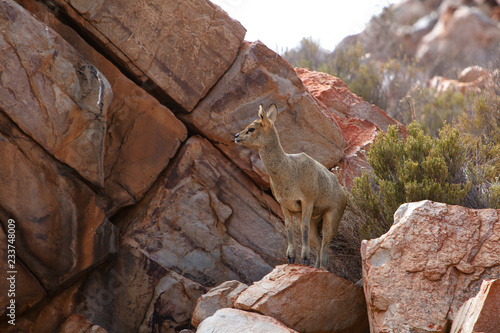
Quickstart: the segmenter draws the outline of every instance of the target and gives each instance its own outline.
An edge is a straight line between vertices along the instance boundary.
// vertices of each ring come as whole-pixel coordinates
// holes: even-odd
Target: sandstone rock
[[[500,280],[487,280],[483,281],[479,293],[474,297],[468,300],[460,309],[456,316],[451,329],[451,333],[468,333],[479,332],[490,333],[497,332],[500,327]]]
[[[420,60],[425,69],[432,75],[448,75],[455,67],[462,68],[477,64],[486,64],[490,61],[496,59],[494,55],[498,54],[500,39],[500,28],[496,22],[492,20],[477,7],[458,6],[447,3],[443,3],[440,9],[440,16],[438,21],[433,30],[423,37],[417,51],[416,55]]]
[[[149,258],[140,251],[126,245],[121,248],[113,262],[89,275],[81,288],[80,301],[77,307],[77,312],[83,315],[92,322],[111,332],[176,332],[180,327],[188,324],[195,306],[196,300],[207,291],[204,287],[166,268]]]
[[[16,223],[16,253],[19,258],[34,275],[46,290],[52,291],[103,259],[116,250],[116,236],[115,227],[108,221],[100,207],[100,200],[88,186],[72,173],[71,169],[59,162],[49,155],[38,145],[20,131],[17,126],[0,113],[0,182],[2,186],[0,193],[0,219],[7,231],[7,219],[14,219]],[[32,287],[17,285],[20,289],[28,289]]]
[[[95,325],[83,316],[78,314],[74,314],[63,323],[58,333],[107,333],[107,331],[97,325]]]
[[[104,180],[103,163],[104,140],[106,124],[106,112],[112,97],[110,85],[104,76],[59,36],[35,19],[22,8],[11,0],[0,3],[0,49],[5,50],[0,56],[0,64],[2,68],[2,74],[0,82],[0,108],[27,134],[63,163],[67,164],[96,186],[103,187]]]
[[[47,7],[39,2],[31,0],[17,0],[24,6],[71,44],[108,79],[113,90],[113,100],[108,109],[107,116],[107,128],[105,144],[104,167],[105,182],[104,191],[108,199],[106,214],[110,215],[122,206],[132,204],[139,200],[169,162],[187,136],[187,131],[184,125],[168,109],[126,77],[109,61],[84,41],[74,30],[58,21]]]
[[[273,268],[271,266],[283,261],[285,250],[284,226],[278,217],[280,209],[278,204],[269,196],[257,188],[245,174],[230,162],[206,140],[199,137],[192,137],[184,145],[170,167],[166,176],[159,181],[157,186],[148,192],[147,196],[122,218],[117,219],[124,229],[122,243],[141,250],[151,259],[165,267],[176,271],[205,286],[212,287],[225,281],[236,279],[247,282],[259,280]]]
[[[469,298],[477,294],[481,280],[500,277],[500,249],[498,245],[500,238],[500,229],[499,210],[488,209],[476,210],[428,201],[423,201],[402,205],[395,214],[395,223],[389,231],[379,238],[362,242],[363,279],[371,332],[447,332],[449,323],[454,319],[461,305]]]
[[[193,326],[198,327],[201,322],[207,318],[215,314],[216,311],[223,308],[232,308],[236,299],[248,286],[236,280],[227,281],[212,289],[207,293],[201,296],[197,301],[191,322]]]
[[[364,299],[363,290],[355,285],[327,271],[306,266],[292,265],[283,265],[277,267],[269,274],[261,280],[253,284],[240,295],[234,304],[236,308],[260,313],[278,319],[289,327],[301,332],[338,332],[365,333],[368,328],[368,319]]]
[[[343,186],[351,188],[354,178],[361,176],[363,171],[368,171],[372,169],[367,160],[367,152],[377,133],[381,130],[386,131],[389,125],[397,125],[402,133],[406,132],[405,127],[376,106],[365,101],[360,97],[351,92],[346,84],[336,77],[323,73],[312,71],[302,68],[296,68],[295,70],[304,84],[314,97],[322,103],[330,113],[329,116],[333,118],[338,125],[345,139],[344,156],[339,165],[339,169],[333,171]]]
[[[323,103],[338,121],[347,120],[352,118],[356,118],[368,121],[374,124],[383,131],[387,131],[388,125],[396,125],[401,126],[403,125],[391,117],[378,107],[363,100],[364,99],[351,92],[346,83],[335,77],[324,73],[312,71],[302,68],[296,68],[295,70],[304,84],[314,97]],[[348,138],[349,134],[344,132],[347,141],[353,138]]]
[[[264,104],[265,108],[274,102],[278,107],[279,115],[275,125],[279,133],[282,146],[287,153],[296,153],[305,152],[328,168],[333,168],[343,156],[344,139],[336,123],[326,115],[327,111],[319,105],[307,90],[291,66],[278,55],[259,42],[243,44],[236,61],[217,84],[190,114],[178,116],[208,139],[256,182],[261,185],[268,186],[269,178],[256,150],[236,145],[234,141],[234,136],[256,118],[259,105]]]
[[[277,320],[271,317],[265,316],[255,313],[234,309],[225,308],[217,311],[214,316],[212,316],[203,321],[198,328],[197,333],[208,333],[215,332],[222,333],[245,332],[287,333],[296,333],[297,331],[288,328]]]
[[[137,74],[141,72],[187,111],[190,111],[218,80],[234,60],[245,34],[245,29],[218,7],[205,0],[175,1],[156,0],[145,3],[115,0],[107,1],[55,0],[59,8],[67,12],[75,22],[133,73]]]

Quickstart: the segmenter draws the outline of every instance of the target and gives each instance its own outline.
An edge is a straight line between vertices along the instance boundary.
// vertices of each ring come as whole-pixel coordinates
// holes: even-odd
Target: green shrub
[[[360,231],[363,237],[370,238],[377,237],[386,231],[393,222],[393,215],[400,205],[406,202],[420,201],[425,199],[452,204],[464,204],[472,183],[466,177],[468,161],[467,156],[467,148],[464,140],[457,129],[447,125],[439,132],[439,137],[433,138],[425,134],[420,124],[413,122],[407,127],[408,135],[405,141],[400,137],[396,126],[389,126],[387,133],[381,133],[375,138],[367,158],[374,169],[373,173],[365,173],[355,180],[351,193],[351,200],[361,214],[365,216],[366,224],[362,225]]]

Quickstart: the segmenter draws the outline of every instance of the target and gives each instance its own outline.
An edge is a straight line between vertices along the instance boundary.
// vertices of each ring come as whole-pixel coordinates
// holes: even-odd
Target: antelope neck
[[[269,142],[263,147],[259,151],[259,155],[268,173],[272,178],[278,175],[282,172],[283,168],[286,163],[288,156],[284,151],[280,143],[278,135],[276,130],[273,125]]]

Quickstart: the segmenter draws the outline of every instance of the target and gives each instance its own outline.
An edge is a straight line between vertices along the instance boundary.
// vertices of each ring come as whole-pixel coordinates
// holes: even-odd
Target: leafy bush
[[[365,222],[360,231],[363,237],[368,238],[376,237],[385,232],[393,222],[393,215],[400,205],[406,202],[420,201],[426,199],[452,204],[464,204],[472,184],[467,177],[467,147],[457,128],[446,125],[439,133],[439,137],[433,138],[425,134],[420,124],[413,122],[407,127],[408,135],[405,141],[400,137],[396,126],[389,126],[387,133],[380,133],[372,143],[368,159],[374,170],[373,174],[365,173],[355,180],[351,195],[351,202],[365,218]]]

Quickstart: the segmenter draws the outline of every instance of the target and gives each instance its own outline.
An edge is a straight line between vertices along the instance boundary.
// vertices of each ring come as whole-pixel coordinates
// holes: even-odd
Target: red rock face
[[[0,109],[27,134],[57,159],[73,168],[83,177],[98,187],[103,187],[104,178],[103,165],[104,138],[106,127],[106,113],[112,98],[109,82],[96,68],[80,55],[63,39],[34,18],[15,3],[9,1],[0,3],[0,48],[5,51],[0,54],[0,62],[2,66],[2,75],[0,85]]]
[[[56,0],[55,3],[63,9],[100,44],[104,46],[107,50],[140,79],[150,79],[165,93],[189,112],[217,81],[232,63],[246,32],[239,22],[233,20],[223,11],[209,2],[201,0],[193,0],[180,2],[155,0],[145,3],[118,0],[106,1]]]
[[[446,332],[449,328],[448,323],[454,320],[461,305],[469,298],[477,294],[483,279],[500,277],[500,250],[497,245],[500,238],[500,229],[499,210],[488,209],[476,210],[427,201],[402,205],[395,214],[395,223],[389,232],[377,239],[363,241],[361,250],[363,262],[363,279],[371,332],[403,331],[409,329],[425,332]]]
[[[183,123],[176,118],[171,111],[125,76],[117,67],[83,40],[74,30],[58,21],[47,7],[38,2],[27,0],[19,1],[46,24],[53,29],[72,45],[75,49],[105,75],[110,84],[113,91],[113,98],[107,112],[106,123],[107,128],[105,142],[103,163],[104,171],[104,191],[108,199],[106,206],[106,213],[110,215],[123,206],[132,204],[140,200],[146,191],[162,170],[164,170],[182,142],[187,138],[187,131]]]
[[[90,321],[83,316],[78,314],[74,314],[62,324],[59,332],[62,333],[75,333],[73,332],[88,333],[92,332],[99,333],[107,333],[107,331],[97,325],[93,325]]]
[[[345,139],[344,156],[334,172],[342,185],[351,188],[354,178],[359,177],[364,172],[372,169],[367,160],[367,153],[371,143],[380,130],[387,131],[388,125],[397,125],[403,135],[406,131],[403,125],[389,116],[378,107],[367,102],[350,91],[346,84],[336,77],[323,73],[312,71],[302,68],[295,68],[297,73],[304,84],[317,100],[321,102],[328,111],[327,115],[337,124]]]
[[[256,151],[233,144],[234,135],[257,117],[258,105],[276,103],[280,110],[276,126],[287,153],[306,152],[329,168],[340,166],[335,172],[346,187],[364,170],[370,169],[365,156],[375,135],[392,124],[403,126],[354,94],[337,78],[303,69],[294,70],[281,57],[261,43],[243,42],[244,28],[217,7],[204,0],[174,1],[102,1],[60,0],[46,2],[19,0],[36,18],[10,0],[0,1],[0,221],[5,228],[0,233],[0,257],[8,254],[5,230],[9,219],[16,220],[17,304],[18,327],[10,327],[0,320],[0,331],[44,331],[105,330],[114,332],[177,331],[189,326],[197,300],[208,288],[233,279],[249,284],[260,279],[284,261],[285,239],[280,207],[262,188],[268,185],[268,178]],[[400,211],[400,222],[384,237],[364,243],[365,279],[372,331],[410,326],[420,331],[446,331],[459,306],[477,292],[480,279],[498,276],[497,215],[492,211],[474,211],[430,203]],[[366,329],[366,311],[361,289],[327,272],[299,266],[279,266],[274,272],[239,295],[236,306],[278,317],[286,324],[267,316],[234,309],[222,309],[199,326],[199,333],[212,327],[271,332],[315,331],[362,332]],[[214,291],[215,308],[208,306],[211,315],[218,307],[232,306],[240,291]],[[5,315],[9,284],[0,282],[0,315]],[[398,14],[403,21],[411,21],[411,10]],[[485,304],[482,314],[486,324],[489,311]],[[437,41],[454,34],[434,35]],[[5,261],[0,259],[0,269],[6,271]],[[200,315],[196,325],[209,315]]]
[[[8,217],[16,220],[16,249],[20,259],[33,273],[44,287],[50,291],[58,287],[67,280],[104,258],[109,253],[115,251],[116,243],[115,227],[106,219],[103,211],[99,207],[100,199],[87,185],[72,174],[70,170],[52,157],[16,128],[14,124],[0,114],[0,158],[5,162],[0,165],[0,177],[3,187],[0,196],[2,222],[7,223]]]

